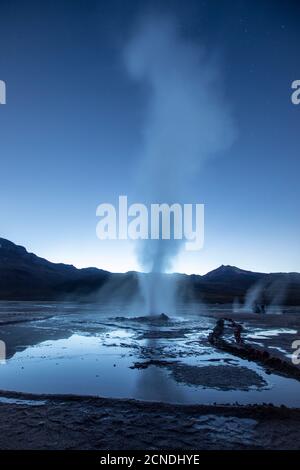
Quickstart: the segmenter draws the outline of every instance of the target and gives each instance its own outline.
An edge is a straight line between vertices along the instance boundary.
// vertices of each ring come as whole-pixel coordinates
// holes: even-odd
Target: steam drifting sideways
[[[232,144],[235,135],[235,131],[230,111],[220,92],[220,77],[215,61],[204,48],[184,38],[180,33],[178,25],[171,17],[153,17],[142,21],[126,47],[124,53],[126,68],[130,77],[144,87],[147,92],[146,115],[144,121],[143,134],[144,138],[137,175],[138,198],[149,203],[155,202],[172,204],[178,202],[188,202],[192,181],[205,160],[226,149]],[[137,243],[137,253],[142,268],[153,273],[153,276],[148,276],[144,292],[150,313],[159,313],[162,307],[160,299],[164,296],[161,274],[172,268],[173,261],[183,245],[182,240],[163,240],[160,236],[160,240],[145,240]]]

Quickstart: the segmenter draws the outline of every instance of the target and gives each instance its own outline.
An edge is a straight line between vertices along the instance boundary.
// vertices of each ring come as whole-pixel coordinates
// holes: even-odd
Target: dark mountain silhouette
[[[71,294],[77,291],[78,295],[82,294],[86,294],[103,285],[110,277],[112,273],[94,268],[78,269],[71,265],[52,263],[31,253],[28,253],[24,247],[16,245],[10,241],[0,238],[0,299],[51,299],[58,298],[63,295]]]
[[[24,247],[16,245],[6,239],[0,238],[0,300],[96,300],[101,292],[107,292],[111,296],[123,295],[130,298],[138,292],[138,274],[134,272],[118,274],[95,268],[78,269],[72,265],[51,262],[28,252]],[[202,300],[208,302],[231,302],[235,299],[243,300],[248,290],[255,286],[261,286],[261,301],[269,303],[282,291],[280,302],[292,305],[300,305],[300,273],[260,273],[243,270],[233,266],[222,266],[202,276],[194,275],[174,274],[178,283],[180,295],[186,300]]]

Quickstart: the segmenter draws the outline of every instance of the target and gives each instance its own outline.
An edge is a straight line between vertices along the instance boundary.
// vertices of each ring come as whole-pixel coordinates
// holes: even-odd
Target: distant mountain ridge
[[[53,263],[45,259],[28,252],[23,246],[16,245],[8,240],[0,238],[0,299],[47,299],[58,298],[63,295],[77,290],[79,295],[80,285],[83,291],[89,286],[86,292],[91,291],[96,285],[100,287],[111,275],[111,273],[95,268],[90,268],[78,269],[72,265],[60,263]]]
[[[111,295],[118,295],[118,291],[128,297],[136,295],[138,287],[138,273],[130,272],[123,274],[118,274],[95,268],[85,268],[79,269],[71,265],[60,263],[53,263],[32,253],[27,252],[25,248],[3,238],[0,238],[0,300],[41,300],[82,299],[97,300],[99,292],[109,283]],[[202,300],[206,302],[231,302],[235,299],[242,301],[250,288],[256,285],[261,285],[262,296],[270,296],[269,292],[276,291],[276,286],[284,286],[285,292],[285,304],[300,305],[300,273],[262,273],[247,271],[233,266],[223,265],[204,275],[191,275],[179,274],[167,275],[176,277],[181,295],[185,299]]]

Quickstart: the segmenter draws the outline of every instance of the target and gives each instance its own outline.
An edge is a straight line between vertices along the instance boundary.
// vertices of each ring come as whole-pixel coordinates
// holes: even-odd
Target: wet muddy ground
[[[299,437],[300,411],[273,407],[206,406],[174,405],[152,402],[128,401],[96,398],[48,397],[39,397],[38,402],[30,396],[23,405],[19,395],[18,404],[0,403],[0,416],[1,422],[0,449],[107,449],[111,450],[146,449],[191,449],[195,450],[228,449],[299,449],[300,441]]]
[[[276,374],[255,363],[218,350],[209,343],[208,336],[220,316],[230,316],[244,325],[244,342],[266,350],[290,362],[293,353],[292,342],[300,338],[300,312],[293,308],[281,315],[232,314],[230,306],[213,306],[204,309],[197,305],[183,306],[174,315],[152,316],[139,315],[136,310],[120,305],[105,306],[67,303],[26,303],[0,302],[0,339],[6,343],[7,359],[0,364],[0,420],[5,423],[0,442],[0,448],[91,448],[95,449],[216,448],[299,448],[300,442],[296,432],[300,419],[300,381]],[[229,328],[225,333],[226,340],[234,342],[232,332]]]

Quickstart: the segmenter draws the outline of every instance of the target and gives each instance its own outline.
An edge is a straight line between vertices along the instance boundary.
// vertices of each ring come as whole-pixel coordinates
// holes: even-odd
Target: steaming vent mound
[[[164,313],[162,313],[158,315],[149,315],[130,318],[126,317],[117,317],[113,319],[116,321],[126,321],[130,320],[132,322],[144,323],[152,325],[158,325],[158,326],[162,325],[166,325],[172,323],[172,321],[169,316]]]

